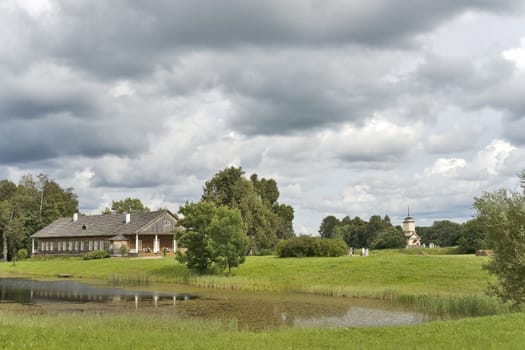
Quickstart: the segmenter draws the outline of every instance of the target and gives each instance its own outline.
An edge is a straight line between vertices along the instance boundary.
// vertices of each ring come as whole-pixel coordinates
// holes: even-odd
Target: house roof
[[[35,233],[30,237],[37,238],[80,237],[93,236],[108,236],[110,237],[128,235],[140,233],[144,228],[158,220],[166,214],[170,215],[176,219],[176,216],[167,210],[160,210],[158,211],[130,214],[130,222],[126,224],[126,214],[92,215],[94,216],[81,216],[75,221],[71,218],[62,218],[57,220]]]

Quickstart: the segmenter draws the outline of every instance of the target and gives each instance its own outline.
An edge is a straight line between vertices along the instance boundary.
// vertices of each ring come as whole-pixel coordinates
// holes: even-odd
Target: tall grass
[[[20,309],[5,310],[6,305],[1,305],[0,312],[0,346],[1,350],[24,349],[74,349],[78,350],[119,349],[318,349],[474,349],[522,349],[525,342],[525,314],[510,314],[470,319],[433,322],[416,325],[363,328],[315,329],[292,329],[254,332],[240,331],[235,322],[225,324],[212,321],[186,320],[160,315],[148,315],[131,313],[119,315],[79,314],[47,314],[33,308],[27,313]]]
[[[114,273],[109,277],[107,281],[109,285],[114,287],[121,286],[147,286],[151,284],[151,279],[150,275],[145,272],[137,271],[139,272],[122,272]]]

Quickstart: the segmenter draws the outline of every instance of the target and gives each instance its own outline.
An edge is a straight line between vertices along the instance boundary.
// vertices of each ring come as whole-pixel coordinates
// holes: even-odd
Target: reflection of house
[[[408,214],[408,216],[403,220],[402,224],[403,228],[403,232],[407,241],[407,247],[420,246],[421,244],[421,240],[415,229],[415,220]]]
[[[170,253],[175,251],[176,247],[173,230],[178,218],[169,211],[165,210],[160,211],[130,214],[99,215],[89,216],[81,216],[74,214],[73,218],[65,218],[59,219],[32,235],[33,243],[33,254],[80,255],[90,251],[103,250],[109,251],[111,255],[121,255],[121,247],[125,246],[125,250],[140,255],[152,255],[161,253],[165,250]]]

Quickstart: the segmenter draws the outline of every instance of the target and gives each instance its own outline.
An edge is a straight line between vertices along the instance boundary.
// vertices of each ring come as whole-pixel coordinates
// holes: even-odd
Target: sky
[[[241,166],[247,173],[277,180],[281,201],[295,208],[294,227],[297,233],[316,234],[322,219],[327,215],[360,217],[366,220],[373,214],[389,215],[394,224],[400,224],[408,209],[418,225],[431,225],[434,220],[466,221],[473,216],[473,198],[502,187],[518,190],[518,174],[525,166],[525,1],[497,0],[444,1],[330,0],[209,0],[95,1],[73,0],[1,0],[0,7],[0,177],[17,182],[23,174],[47,174],[64,187],[73,187],[84,214],[98,214],[114,200],[137,198],[152,209],[167,208],[175,212],[187,201],[199,201],[204,183],[225,167]]]

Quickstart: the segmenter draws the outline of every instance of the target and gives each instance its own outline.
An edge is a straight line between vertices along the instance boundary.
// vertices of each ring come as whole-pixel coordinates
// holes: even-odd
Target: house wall
[[[101,250],[109,250],[110,243],[106,237],[79,237],[75,238],[42,238],[38,239],[36,249],[36,254],[74,255],[81,255],[90,251]]]

